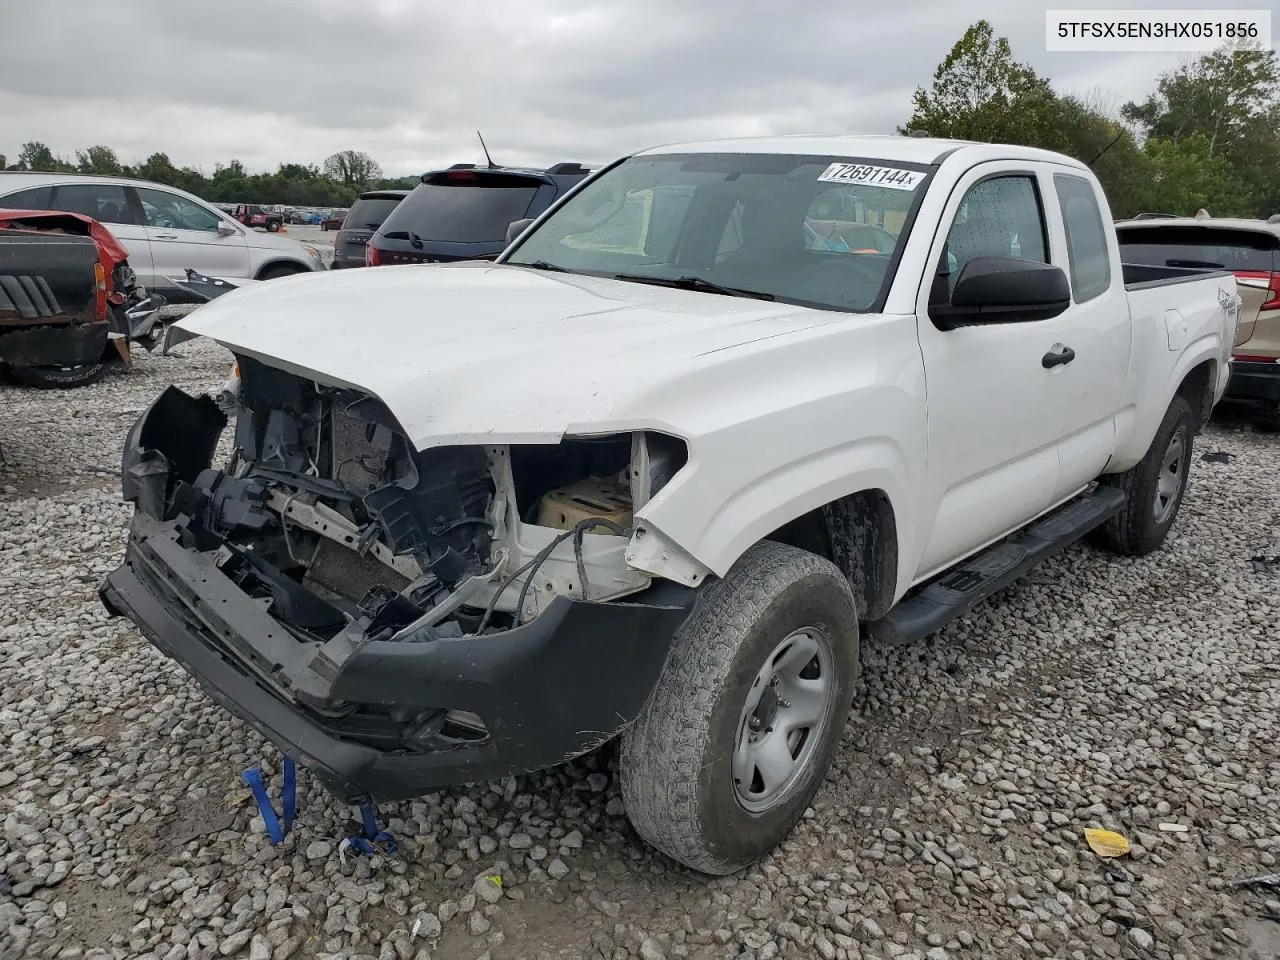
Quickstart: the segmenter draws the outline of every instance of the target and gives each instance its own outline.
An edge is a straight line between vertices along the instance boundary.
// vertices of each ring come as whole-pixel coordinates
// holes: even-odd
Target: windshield
[[[1278,240],[1274,234],[1256,231],[1196,226],[1143,227],[1117,229],[1122,260],[1127,263],[1179,266],[1200,266],[1242,271],[1271,272]]]
[[[415,235],[422,240],[457,242],[504,242],[509,224],[525,216],[542,181],[520,176],[478,174],[464,171],[445,175],[437,181],[421,184],[396,206],[383,223],[382,235],[392,239],[412,239]]]
[[[345,215],[344,226],[357,229],[369,229],[376,230],[401,201],[400,197],[371,197],[358,199],[352,208]],[[334,216],[340,218],[344,216],[343,211],[335,211]]]
[[[917,164],[820,156],[743,154],[671,154],[630,158],[583,187],[505,258],[505,262],[702,290],[709,293],[751,296],[844,311],[870,311],[880,301],[929,168]]]

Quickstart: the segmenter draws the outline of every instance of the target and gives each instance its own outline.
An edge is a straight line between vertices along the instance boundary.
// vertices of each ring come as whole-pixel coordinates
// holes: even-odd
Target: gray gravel
[[[225,352],[197,341],[170,358],[142,355],[134,372],[65,394],[0,388],[0,677],[0,958],[416,958],[764,958],[1280,957],[1280,891],[1231,888],[1233,878],[1276,870],[1280,846],[1280,577],[1254,572],[1247,559],[1278,539],[1280,442],[1226,421],[1198,439],[1197,450],[1235,453],[1229,464],[1194,462],[1192,490],[1166,550],[1131,562],[1076,548],[931,640],[894,650],[863,643],[863,695],[831,777],[791,841],[746,876],[713,880],[685,873],[637,844],[621,812],[612,749],[541,775],[481,785],[383,809],[402,849],[396,858],[338,857],[337,843],[351,814],[300,774],[300,820],[282,847],[272,848],[243,790],[239,772],[256,763],[278,778],[278,757],[253,733],[210,703],[184,674],[99,606],[94,590],[121,554],[128,511],[118,501],[116,473],[121,438],[142,408],[170,381],[193,390],[217,387],[229,368]],[[1106,864],[1087,849],[1081,830],[1095,825],[1120,830],[1134,844],[1130,856]]]

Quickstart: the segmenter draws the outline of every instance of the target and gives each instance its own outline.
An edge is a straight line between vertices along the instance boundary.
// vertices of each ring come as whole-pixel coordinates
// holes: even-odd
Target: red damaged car
[[[22,382],[35,387],[62,388],[86,385],[100,378],[113,359],[130,363],[130,341],[140,341],[149,351],[160,338],[159,311],[166,301],[157,295],[147,295],[128,263],[126,249],[100,222],[84,215],[66,212],[0,209],[0,363]]]

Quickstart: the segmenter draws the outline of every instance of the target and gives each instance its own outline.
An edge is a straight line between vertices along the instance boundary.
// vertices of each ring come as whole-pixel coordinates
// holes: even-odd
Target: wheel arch
[[[858,617],[864,621],[878,619],[890,609],[896,599],[900,558],[897,519],[888,493],[883,488],[864,489],[828,502],[797,517],[778,528],[765,538],[812,552],[833,562],[848,579],[858,605]]]
[[[254,274],[254,280],[264,280],[266,274],[278,268],[287,267],[291,273],[301,273],[312,272],[312,268],[302,260],[284,256],[273,258],[258,266]]]
[[[1159,393],[1156,388],[1150,388],[1149,400],[1139,400],[1137,407],[1131,407],[1120,421],[1120,440],[1112,457],[1103,470],[1106,474],[1124,472],[1140,462],[1156,436],[1169,406],[1177,396],[1184,396],[1192,406],[1198,429],[1208,422],[1216,402],[1221,360],[1221,346],[1217,338],[1205,339],[1184,354]]]

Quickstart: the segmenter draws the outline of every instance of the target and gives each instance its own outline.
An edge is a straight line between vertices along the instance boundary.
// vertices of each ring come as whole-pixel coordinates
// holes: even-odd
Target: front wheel
[[[858,667],[858,622],[855,602],[846,578],[832,563],[809,552],[765,541],[751,548],[720,581],[711,583],[676,637],[664,672],[638,720],[623,734],[620,765],[622,797],[631,822],[644,841],[686,866],[711,875],[726,875],[750,865],[782,842],[802,816],[820,786],[839,743],[850,710]]]
[[[268,221],[266,225],[267,231],[272,233],[279,232],[281,228],[281,224],[276,221]]]
[[[1119,512],[1098,529],[1092,539],[1101,546],[1121,555],[1139,556],[1151,553],[1162,545],[1174,521],[1187,489],[1195,430],[1193,412],[1187,400],[1180,395],[1174,398],[1147,452],[1139,463],[1123,473],[1100,477],[1100,483],[1119,488],[1125,495],[1124,505]]]

